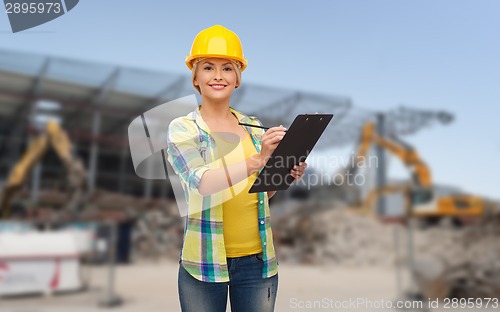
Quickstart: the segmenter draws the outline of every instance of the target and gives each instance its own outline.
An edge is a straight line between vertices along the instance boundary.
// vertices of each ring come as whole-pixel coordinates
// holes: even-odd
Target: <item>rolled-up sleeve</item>
[[[168,131],[167,142],[167,158],[175,172],[180,178],[182,182],[189,190],[194,191],[201,195],[198,190],[203,174],[211,168],[205,161],[200,153],[198,146],[198,134],[194,131],[190,130],[186,122],[181,119],[177,118],[170,123]]]

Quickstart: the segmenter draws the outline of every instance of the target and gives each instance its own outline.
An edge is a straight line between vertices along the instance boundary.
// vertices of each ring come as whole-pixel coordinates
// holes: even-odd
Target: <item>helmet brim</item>
[[[200,58],[217,58],[228,59],[236,61],[240,63],[241,65],[241,71],[243,71],[246,69],[248,61],[245,59],[225,55],[215,54],[197,54],[199,55],[191,56],[187,56],[185,62],[187,66],[191,71],[192,69],[194,60]]]

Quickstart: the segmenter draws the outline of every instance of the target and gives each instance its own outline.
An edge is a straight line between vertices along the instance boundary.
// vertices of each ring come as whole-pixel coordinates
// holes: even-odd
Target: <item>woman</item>
[[[285,134],[285,128],[281,126],[271,128],[265,132],[260,128],[240,125],[240,123],[262,126],[258,119],[243,114],[229,106],[232,92],[241,85],[241,73],[247,65],[238,36],[222,26],[216,25],[200,32],[193,42],[190,55],[186,59],[186,64],[192,71],[192,82],[195,89],[201,94],[202,104],[190,114],[173,120],[169,127],[168,142],[168,160],[180,178],[189,204],[180,259],[178,282],[179,297],[182,311],[195,312],[226,311],[227,297],[229,293],[232,312],[251,311],[265,312],[274,310],[278,281],[278,266],[273,245],[268,200],[276,192],[247,193],[257,176]],[[301,163],[290,171],[297,181],[302,177],[307,164]]]

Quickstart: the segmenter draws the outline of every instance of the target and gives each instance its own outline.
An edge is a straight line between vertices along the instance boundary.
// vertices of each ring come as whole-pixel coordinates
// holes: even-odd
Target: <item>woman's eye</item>
[[[211,70],[212,68],[212,66],[206,66],[205,65],[204,70]]]
[[[232,71],[232,68],[231,67],[227,67],[223,69],[226,71]]]

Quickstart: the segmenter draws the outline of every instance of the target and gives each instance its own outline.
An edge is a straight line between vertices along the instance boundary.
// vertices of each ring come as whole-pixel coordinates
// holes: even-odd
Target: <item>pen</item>
[[[246,126],[259,128],[267,130],[271,128],[268,127],[265,127],[257,125],[248,124],[244,123],[239,123],[239,125],[241,125]],[[285,132],[287,131],[286,129]]]

